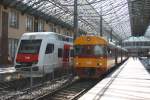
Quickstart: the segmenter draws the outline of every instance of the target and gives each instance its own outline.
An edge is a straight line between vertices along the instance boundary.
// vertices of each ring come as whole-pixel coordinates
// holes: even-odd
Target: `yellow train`
[[[99,36],[95,36],[89,35],[90,36],[86,35],[88,36],[81,36],[75,39],[74,44],[74,48],[75,52],[74,57],[74,67],[75,71],[80,78],[99,78],[102,74],[106,73],[109,69],[113,67],[117,64],[122,62],[123,61],[127,58],[126,56],[127,52],[126,50],[121,48],[121,47],[116,46],[111,43],[109,43],[103,38]]]

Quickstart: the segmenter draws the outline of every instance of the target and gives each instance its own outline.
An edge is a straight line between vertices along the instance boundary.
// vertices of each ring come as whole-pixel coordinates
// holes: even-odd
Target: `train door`
[[[57,55],[58,63],[59,67],[62,67],[63,61],[63,55],[64,43],[61,41],[57,42],[58,43],[57,47],[58,46],[57,50],[57,54],[55,55]]]
[[[62,66],[63,60],[62,62],[63,56],[63,47],[62,49],[60,45],[58,48],[58,63],[61,68]]]
[[[115,49],[115,65],[119,64],[118,63],[118,51],[116,47]]]
[[[51,68],[56,66],[53,65],[57,64],[55,62],[57,61],[53,58],[55,58],[54,55],[54,44],[52,43],[48,43],[46,46],[45,54],[44,59],[44,70],[50,72],[48,71],[53,69]],[[49,69],[49,67],[50,67],[50,68]]]
[[[74,53],[73,46],[70,46],[70,49],[69,60],[70,63],[74,63],[73,62]]]
[[[70,49],[70,45],[65,44],[64,47],[63,58],[63,62],[68,63],[69,63],[69,55]]]

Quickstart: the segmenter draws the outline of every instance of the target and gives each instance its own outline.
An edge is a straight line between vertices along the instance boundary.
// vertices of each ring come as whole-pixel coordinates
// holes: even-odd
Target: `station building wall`
[[[30,15],[26,14],[22,14],[21,12],[16,10],[16,9],[9,7],[7,7],[7,8],[2,5],[0,5],[0,47],[1,47],[2,43],[4,43],[4,41],[2,41],[2,13],[4,12],[8,14],[8,45],[5,46],[8,46],[8,55],[12,60],[13,61],[15,54],[15,53],[19,39],[23,33],[27,32],[42,31],[40,32],[45,31],[50,31],[55,32],[66,35],[73,36],[73,30],[68,29],[63,27],[63,28],[59,25],[54,25],[53,23],[49,22],[46,21],[40,18],[38,18],[35,16]],[[0,49],[0,58],[1,58],[1,50],[2,52],[1,48]],[[1,61],[3,60],[0,59],[0,61]],[[35,24],[38,23],[38,25]],[[1,62],[0,63],[3,63]]]

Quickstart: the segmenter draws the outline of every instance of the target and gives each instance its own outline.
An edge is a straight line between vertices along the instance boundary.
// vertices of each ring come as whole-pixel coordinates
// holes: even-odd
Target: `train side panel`
[[[14,62],[16,70],[23,74],[23,76],[28,77],[31,75],[30,72],[31,66],[32,68],[32,76],[35,77],[41,77],[44,75],[51,73],[56,68],[62,67],[63,65],[63,63],[69,63],[71,62],[69,53],[71,49],[70,48],[73,44],[68,40],[72,40],[72,38],[68,36],[64,36],[53,32],[33,32],[31,33],[26,33],[21,37],[20,41],[26,41],[23,43],[25,44],[21,46],[20,43],[19,43],[15,58]],[[69,46],[69,49],[68,47],[66,51],[65,49],[65,45]],[[39,41],[40,39],[40,44],[37,44],[37,40]],[[68,65],[67,67],[69,67]],[[22,49],[23,48],[25,49]],[[27,51],[29,52],[26,52]],[[39,52],[36,52],[37,51]]]
[[[107,44],[105,40],[99,37],[95,36],[82,36],[76,39],[74,44],[75,48],[75,50],[80,51],[81,48],[81,52],[78,52],[76,56],[75,54],[74,61],[74,67],[77,74],[80,78],[97,78],[101,75],[105,73],[107,70],[107,63],[106,46]]]

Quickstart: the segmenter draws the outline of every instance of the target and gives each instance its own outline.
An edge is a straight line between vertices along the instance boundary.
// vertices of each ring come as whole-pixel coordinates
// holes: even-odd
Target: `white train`
[[[16,70],[20,72],[23,76],[28,77],[30,76],[31,66],[32,68],[32,76],[35,77],[42,77],[44,73],[45,74],[51,73],[56,68],[63,67],[63,65],[67,65],[72,63],[72,57],[71,55],[73,51],[73,41],[72,37],[67,36],[58,34],[53,32],[33,32],[29,33],[25,33],[21,36],[16,53],[14,62]]]

